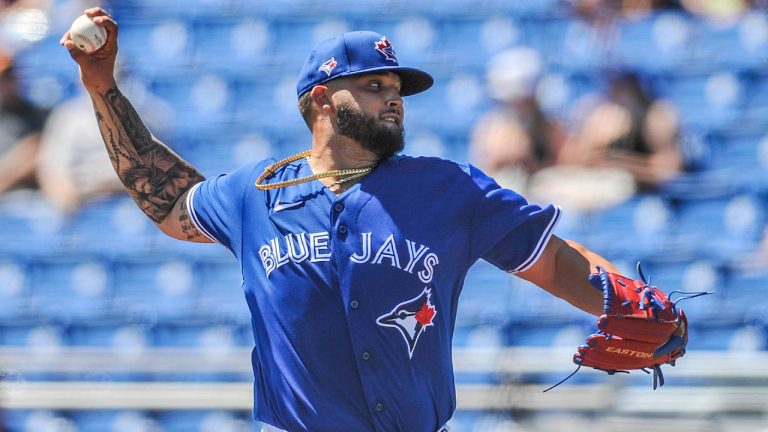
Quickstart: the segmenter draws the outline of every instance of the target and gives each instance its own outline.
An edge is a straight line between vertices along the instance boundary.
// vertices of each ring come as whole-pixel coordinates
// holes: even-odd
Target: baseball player
[[[297,83],[298,107],[312,134],[307,151],[281,160],[254,161],[231,173],[207,179],[153,136],[113,81],[118,29],[116,22],[100,7],[85,12],[109,32],[106,45],[90,55],[79,51],[66,33],[61,42],[79,65],[83,84],[92,98],[98,123],[115,170],[136,202],[166,235],[186,241],[219,243],[231,251],[241,265],[245,295],[252,319],[255,346],[251,354],[254,376],[254,418],[268,425],[265,430],[306,431],[444,431],[456,407],[451,341],[459,296],[467,270],[479,259],[485,259],[500,269],[532,282],[590,314],[603,314],[603,295],[586,280],[597,264],[611,271],[611,264],[583,247],[552,235],[562,211],[557,207],[532,205],[514,191],[503,189],[476,168],[441,159],[403,156],[404,97],[425,91],[433,84],[433,78],[421,70],[400,66],[391,41],[383,35],[366,31],[346,33],[318,44],[307,58]]]

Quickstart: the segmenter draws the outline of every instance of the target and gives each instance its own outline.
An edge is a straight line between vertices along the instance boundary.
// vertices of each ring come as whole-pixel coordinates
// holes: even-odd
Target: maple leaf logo
[[[432,320],[435,314],[435,308],[431,306],[427,303],[424,303],[421,308],[415,315],[417,322],[423,326],[432,326]]]
[[[332,57],[326,61],[320,66],[318,70],[324,72],[329,76],[334,68],[336,67],[338,63],[334,57]]]
[[[394,328],[398,330],[407,344],[409,356],[411,359],[417,343],[420,337],[424,332],[426,328],[434,325],[433,321],[437,313],[435,306],[431,302],[432,287],[425,287],[423,291],[416,297],[410,300],[400,303],[389,312],[383,315],[377,319],[377,324],[384,327]]]
[[[397,64],[398,62],[395,52],[392,46],[390,41],[385,37],[387,36],[382,36],[381,39],[374,44],[376,50],[385,56],[385,59],[393,62]]]

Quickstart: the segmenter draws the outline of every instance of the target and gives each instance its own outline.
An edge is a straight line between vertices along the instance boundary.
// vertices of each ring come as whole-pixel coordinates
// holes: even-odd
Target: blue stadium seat
[[[66,343],[66,326],[40,318],[26,318],[24,319],[14,319],[0,322],[0,346],[7,346],[24,349],[31,358],[38,357],[48,359],[59,355]],[[44,370],[31,369],[24,371],[4,370],[4,380],[27,381],[54,381],[63,379],[60,373]],[[46,430],[44,429],[20,429],[24,430]]]
[[[687,239],[695,244],[708,244],[708,250],[699,252],[701,256],[707,256],[719,262],[752,249],[760,237],[766,220],[764,204],[757,195],[742,194],[727,197],[682,202],[677,212],[678,218],[674,233],[679,239]]]
[[[106,256],[130,255],[142,250],[146,250],[152,240],[152,233],[156,228],[149,218],[141,211],[127,194],[120,195],[88,203],[82,207],[69,219],[64,227],[67,234],[67,246],[79,254],[96,254]]]
[[[573,18],[558,16],[544,18],[538,17],[522,20],[521,22],[523,29],[523,38],[522,43],[538,50],[542,56],[545,64],[550,65],[562,62],[564,46],[568,30],[573,22]]]
[[[161,375],[163,380],[178,381],[215,382],[242,382],[251,380],[253,376],[249,370],[222,370],[218,366],[219,362],[229,363],[233,356],[239,353],[236,349],[253,347],[253,338],[250,333],[250,325],[247,326],[229,322],[223,322],[213,319],[202,318],[197,320],[191,319],[161,322],[153,328],[153,338],[156,347],[166,349],[190,349],[199,353],[203,365],[211,365],[205,368],[193,371],[166,372]]]
[[[308,135],[308,130],[299,112],[296,91],[296,78],[298,74],[298,68],[296,74],[284,75],[271,75],[257,76],[253,78],[241,78],[233,81],[234,97],[232,109],[235,121],[242,125],[246,125],[253,129],[263,130],[273,128],[277,125],[281,128],[289,130],[299,130]]]
[[[52,431],[56,432],[61,431],[74,431],[76,427],[74,423],[64,412],[60,411],[44,409],[12,409],[8,410],[3,410],[2,418],[9,432],[29,432]]]
[[[50,108],[76,95],[81,87],[78,77],[78,69],[66,50],[57,43],[62,35],[56,34],[47,37],[18,52],[14,57],[23,94],[32,101],[44,107]]]
[[[503,413],[484,412],[479,410],[457,410],[448,424],[451,432],[504,432],[520,430],[519,426],[512,415]]]
[[[207,432],[211,431],[228,432],[242,432],[249,431],[258,432],[261,426],[249,418],[246,414],[235,411],[219,410],[172,410],[163,412],[157,413],[157,419],[160,426],[164,432]]]
[[[558,0],[522,1],[511,2],[503,0],[483,0],[478,3],[488,10],[511,14],[513,16],[525,17],[529,18],[533,17],[548,18],[559,16],[563,6],[562,2]]]
[[[442,56],[444,64],[451,68],[459,67],[479,70],[484,68],[489,58],[494,55],[521,42],[524,35],[524,30],[519,22],[506,15],[494,15],[492,16],[463,16],[458,18],[442,20],[439,25],[439,40],[435,42],[434,49]]]
[[[757,117],[764,120],[766,112],[768,112],[768,77],[764,74],[752,74],[746,76],[745,83],[748,87],[749,91],[745,94],[745,105],[748,115]],[[765,132],[765,123],[757,121],[763,129],[760,131]]]
[[[766,336],[765,329],[757,326],[741,325],[727,325],[715,326],[704,324],[691,326],[688,347],[691,350],[726,351],[737,353],[745,353],[761,351],[766,349]]]
[[[239,265],[233,257],[225,257],[228,259],[210,259],[199,262],[195,267],[199,286],[198,309],[205,312],[208,317],[230,322],[250,324],[250,317],[242,286],[242,277]]]
[[[514,325],[519,324],[526,325],[533,322],[543,320],[558,326],[565,324],[590,322],[591,316],[571,305],[565,301],[554,296],[534,284],[517,277],[512,277],[512,283],[511,296],[507,303],[506,321]]]
[[[139,322],[133,322],[110,319],[104,320],[95,320],[87,322],[83,321],[69,326],[67,330],[67,341],[70,346],[79,347],[111,347],[126,352],[139,352],[148,347],[153,345],[153,335],[149,326]]]
[[[485,431],[490,432],[504,432],[514,430],[519,427],[518,423],[516,422],[511,414],[486,412],[480,415],[472,422],[472,429],[467,429],[476,432]]]
[[[55,254],[65,249],[65,217],[40,195],[36,194],[21,194],[17,195],[11,194],[0,199],[0,236],[3,240],[0,244],[0,253],[9,256],[34,257]]]
[[[434,130],[442,129],[444,133],[467,135],[482,112],[487,110],[490,106],[490,101],[486,94],[484,84],[484,76],[471,71],[460,71],[449,77],[435,77],[435,85],[426,92],[409,97],[405,102],[405,108],[408,118],[408,127],[416,129],[421,128]],[[450,118],[451,122],[446,122],[445,118]],[[441,115],[434,115],[437,111]]]
[[[238,346],[252,346],[252,340],[248,340],[241,326],[231,323],[218,322],[212,319],[203,318],[199,320],[192,319],[162,322],[153,328],[153,336],[156,346],[165,347],[194,347],[209,350],[214,354],[223,352]]]
[[[277,155],[277,141],[270,135],[251,128],[238,129],[234,128],[211,135],[203,134],[183,139],[186,143],[186,148],[183,152],[183,158],[189,162],[199,170],[207,177],[215,176],[224,173],[228,173],[242,166],[247,162],[265,159]]]
[[[506,341],[502,327],[498,325],[471,324],[467,325],[459,325],[454,329],[453,344],[456,347],[480,349],[481,350],[496,349],[504,346]]]
[[[747,322],[753,322],[758,325],[765,325],[768,321],[768,308],[765,303],[766,286],[768,288],[768,273],[764,268],[756,269],[742,269],[734,265],[726,279],[727,293],[726,302],[718,309],[722,313],[738,317]]]
[[[672,102],[680,110],[682,127],[706,132],[725,128],[731,126],[741,113],[745,102],[744,83],[739,75],[727,70],[722,70],[707,74],[669,76],[664,80],[658,82],[660,96]]]
[[[124,62],[139,71],[141,75],[148,76],[159,74],[172,77],[187,70],[194,65],[193,48],[197,42],[191,27],[191,23],[177,16],[169,16],[160,19],[153,17],[138,18],[134,16],[132,20],[123,20],[120,30],[120,52]]]
[[[593,212],[589,225],[588,243],[596,250],[607,256],[618,256],[630,258],[637,260],[662,250],[667,242],[673,225],[675,216],[668,202],[660,196],[652,194],[638,194],[629,200],[614,206]]]
[[[29,314],[29,281],[27,263],[21,260],[6,258],[0,258],[0,321],[17,318]]]
[[[642,263],[643,273],[650,279],[650,283],[668,294],[675,290],[690,292],[710,291],[712,294],[682,301],[679,305],[684,311],[690,322],[707,322],[712,325],[731,324],[736,321],[734,317],[729,317],[722,313],[720,309],[727,297],[727,293],[724,282],[725,278],[722,267],[710,261],[699,259],[692,261],[686,259],[676,261],[666,260],[662,256]],[[682,294],[673,294],[672,301],[681,298]],[[628,274],[633,277],[640,277],[633,273]]]
[[[30,310],[37,316],[66,320],[76,320],[97,319],[105,316],[109,311],[108,307],[111,299],[111,287],[112,277],[108,263],[97,259],[89,259],[85,256],[64,256],[47,259],[40,259],[31,263],[29,269]]]
[[[634,19],[625,19],[620,23],[616,49],[617,57],[617,64],[632,69],[652,74],[673,71],[691,64],[693,56],[692,48],[694,35],[693,23],[689,20],[687,15],[677,12],[665,11]]]
[[[283,72],[287,71],[298,74],[306,58],[317,43],[346,31],[359,30],[361,28],[352,28],[348,22],[336,14],[334,18],[306,17],[298,17],[294,15],[272,19],[272,24],[274,31],[274,61],[283,68]]]
[[[507,344],[511,346],[534,347],[539,347],[574,348],[582,344],[588,335],[597,330],[594,324],[589,325],[584,322],[565,323],[563,322],[551,322],[543,317],[542,319],[509,326],[506,330]],[[587,316],[592,317],[584,313]]]
[[[76,426],[77,432],[150,432],[157,431],[158,427],[157,423],[151,415],[147,412],[132,410],[75,410],[67,413]]]
[[[144,352],[153,343],[152,334],[147,324],[110,319],[85,321],[73,324],[68,327],[66,333],[67,342],[70,347],[85,348],[95,348],[110,349],[120,354],[121,358],[129,362]],[[68,374],[67,379],[72,380],[99,381],[146,381],[152,379],[152,374],[139,370],[132,370],[129,366],[122,371],[119,367],[106,371],[94,370]]]
[[[154,256],[174,256],[180,259],[193,261],[209,259],[233,258],[231,254],[227,249],[216,243],[200,243],[183,241],[170,237],[163,233],[159,229],[154,233],[154,237],[151,245],[147,252]],[[216,171],[213,175],[219,174]]]
[[[166,78],[159,78],[153,81],[150,86],[153,93],[172,107],[174,114],[173,122],[177,133],[201,133],[225,130],[228,125],[232,123],[232,108],[235,98],[231,82],[228,76],[211,72],[203,74],[184,74],[180,73]]]
[[[509,317],[509,311],[513,308],[511,304],[513,300],[512,293],[514,276],[507,273],[482,260],[474,264],[465,277],[464,287],[459,299],[457,314],[457,324],[464,324],[503,324]]]
[[[16,346],[44,350],[48,349],[53,350],[58,349],[66,343],[65,336],[65,327],[52,323],[48,323],[39,319],[27,319],[23,320],[18,320],[6,321],[2,323],[2,332],[0,332],[0,345]]]
[[[708,167],[709,170],[721,170],[729,176],[739,186],[748,190],[763,191],[768,185],[768,180],[765,175],[768,171],[768,135],[763,131],[756,133],[752,131],[735,131],[731,133],[712,137],[712,150],[715,157],[712,157]]]
[[[193,46],[195,63],[201,65],[205,70],[228,73],[237,76],[251,76],[259,74],[261,69],[269,68],[273,64],[274,48],[274,37],[273,24],[270,20],[247,18],[211,19],[206,19],[195,22],[192,30],[195,35],[196,42]]]
[[[407,154],[415,156],[428,156],[435,157],[456,159],[456,157],[461,158],[466,158],[466,146],[459,148],[450,147],[452,143],[448,143],[444,141],[442,134],[435,133],[426,129],[408,130],[407,143]]]
[[[754,10],[746,13],[737,20],[698,20],[697,27],[699,31],[699,40],[696,46],[698,60],[712,66],[721,66],[743,70],[761,69],[764,65],[765,59],[763,54],[768,44],[768,18],[763,11]]]
[[[114,292],[110,312],[119,316],[131,319],[163,320],[189,316],[198,312],[195,307],[197,303],[198,288],[193,270],[190,263],[173,258],[149,257],[136,256],[131,259],[126,258],[114,264]]]

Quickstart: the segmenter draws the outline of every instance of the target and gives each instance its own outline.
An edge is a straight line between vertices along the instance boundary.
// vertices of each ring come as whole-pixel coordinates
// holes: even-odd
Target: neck
[[[345,137],[336,137],[336,139],[322,140],[315,136],[313,140],[313,144],[308,161],[314,175],[327,171],[360,168],[375,166],[380,158],[372,152],[365,149],[357,142]],[[337,194],[342,192],[361,180],[364,176],[345,180],[345,177],[327,177],[318,180]]]
[[[377,164],[380,159],[377,155],[370,151],[365,149],[357,142],[348,138],[342,137],[332,140],[313,140],[313,144],[310,157],[310,164],[314,172],[333,170],[356,168],[371,166]]]

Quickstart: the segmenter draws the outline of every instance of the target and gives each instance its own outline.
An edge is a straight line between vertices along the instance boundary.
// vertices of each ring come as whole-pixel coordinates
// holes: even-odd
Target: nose
[[[398,108],[402,106],[403,102],[402,96],[398,93],[393,93],[391,97],[387,99],[387,106],[391,108]]]

